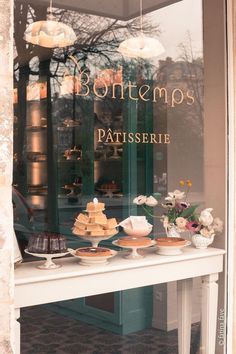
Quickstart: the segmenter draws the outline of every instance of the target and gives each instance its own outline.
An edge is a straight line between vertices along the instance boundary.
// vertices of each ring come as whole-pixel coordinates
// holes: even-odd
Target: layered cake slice
[[[96,197],[95,199],[94,197],[95,201],[87,203],[87,207],[86,211],[89,213],[94,213],[95,211],[95,213],[103,211],[105,207],[105,204],[103,203],[96,202]]]
[[[77,236],[84,236],[85,238],[90,236],[95,237],[103,237],[107,238],[112,236],[117,233],[116,226],[117,228],[117,222],[115,218],[107,219],[106,215],[103,212],[105,205],[104,203],[99,203],[95,197],[93,202],[88,202],[86,208],[86,214],[80,213],[76,219],[74,225],[72,232]]]
[[[112,218],[107,220],[107,223],[108,224],[104,225],[104,229],[106,230],[113,229],[117,227],[117,222],[115,218]]]

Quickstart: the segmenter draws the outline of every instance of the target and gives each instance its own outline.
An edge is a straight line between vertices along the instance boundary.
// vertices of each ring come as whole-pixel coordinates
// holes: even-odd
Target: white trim
[[[228,354],[233,353],[233,301],[234,293],[233,295],[234,281],[234,249],[235,245],[234,240],[234,222],[235,202],[234,198],[235,194],[235,186],[234,188],[235,174],[234,170],[235,166],[235,156],[234,152],[235,146],[234,140],[235,136],[235,131],[234,114],[235,110],[234,95],[234,85],[235,77],[234,79],[233,46],[233,11],[232,0],[227,0],[227,42],[228,56],[227,60],[228,68],[228,255],[227,259],[228,277],[227,300],[227,328],[226,345]]]
[[[157,317],[152,322],[152,326],[155,328],[164,330],[169,331],[170,331],[174,330],[178,328],[178,323],[177,318],[173,320],[169,321],[168,320],[166,324],[165,322],[165,326],[163,329],[163,321]],[[200,311],[197,313],[193,313],[192,318],[192,324],[201,322],[200,321]]]

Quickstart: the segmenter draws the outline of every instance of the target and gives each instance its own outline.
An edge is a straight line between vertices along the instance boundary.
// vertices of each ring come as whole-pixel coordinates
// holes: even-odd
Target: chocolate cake
[[[67,251],[66,238],[66,237],[60,234],[56,233],[46,232],[41,232],[43,233],[32,234],[30,238],[29,237],[28,247],[28,251],[34,253],[44,254],[48,254],[63,253]]]

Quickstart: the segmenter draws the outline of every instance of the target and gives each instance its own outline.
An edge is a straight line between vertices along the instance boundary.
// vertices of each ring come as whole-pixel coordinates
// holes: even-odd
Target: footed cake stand
[[[71,255],[79,259],[79,264],[83,266],[92,266],[105,265],[109,263],[108,260],[108,259],[113,257],[117,255],[118,252],[114,250],[111,250],[111,255],[105,256],[95,256],[91,257],[87,256],[81,256],[76,255],[76,250],[70,249],[69,250]]]
[[[186,243],[182,245],[178,245],[172,246],[171,245],[167,246],[163,246],[157,245],[157,249],[156,253],[160,255],[172,256],[179,255],[183,253],[182,250],[185,247],[190,245],[191,243],[192,242],[188,241]]]
[[[93,248],[94,247],[98,247],[99,243],[104,240],[108,240],[109,239],[118,233],[118,231],[112,235],[104,236],[93,236],[81,235],[73,234],[81,238],[90,242],[91,242]]]
[[[144,258],[145,256],[138,253],[138,249],[148,248],[155,245],[157,243],[153,240],[150,241],[152,242],[148,245],[142,246],[123,246],[118,243],[118,240],[116,240],[111,243],[114,244],[114,245],[122,248],[131,249],[131,253],[128,253],[130,254],[124,256],[124,258],[133,260],[141,258]]]
[[[37,268],[44,270],[56,269],[61,267],[61,265],[56,264],[51,260],[54,258],[59,258],[64,256],[70,253],[69,251],[62,253],[47,254],[33,253],[28,251],[28,249],[25,249],[25,253],[32,255],[36,257],[42,258],[46,258],[46,262],[41,265],[37,266]]]

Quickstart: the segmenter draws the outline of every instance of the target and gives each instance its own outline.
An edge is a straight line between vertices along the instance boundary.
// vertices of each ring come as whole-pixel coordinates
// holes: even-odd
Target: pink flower
[[[193,233],[199,232],[200,228],[200,226],[198,222],[194,221],[190,222],[189,221],[186,225],[186,229],[188,229],[190,231],[195,232]]]

